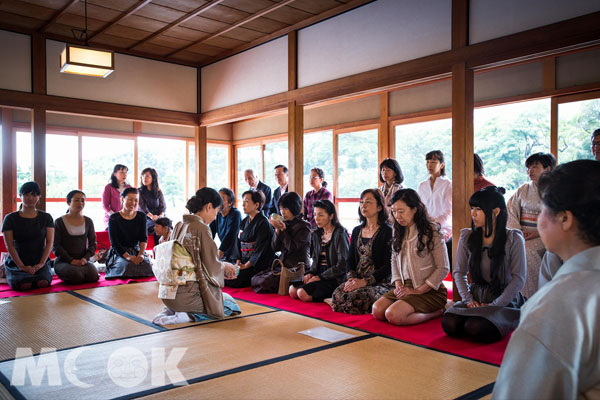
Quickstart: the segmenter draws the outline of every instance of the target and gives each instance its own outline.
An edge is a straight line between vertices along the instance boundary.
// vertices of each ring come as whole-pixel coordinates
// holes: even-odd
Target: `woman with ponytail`
[[[525,299],[519,292],[523,288],[526,272],[525,245],[523,235],[520,230],[506,228],[508,215],[503,195],[505,189],[489,186],[473,194],[469,201],[471,207],[472,229],[462,229],[458,245],[453,275],[462,300],[447,310],[442,319],[442,326],[447,335],[458,337],[464,336],[469,340],[489,343],[497,341],[515,329],[519,322],[520,308]],[[471,285],[467,280],[467,273],[471,278]]]

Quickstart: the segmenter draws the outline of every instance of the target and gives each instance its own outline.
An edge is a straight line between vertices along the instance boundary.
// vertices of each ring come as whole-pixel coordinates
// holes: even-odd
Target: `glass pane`
[[[264,180],[267,185],[271,187],[272,190],[278,187],[278,184],[275,179],[274,172],[275,174],[274,167],[277,165],[283,165],[288,166],[288,141],[282,141],[280,142],[266,143],[264,151],[265,175]]]
[[[102,230],[104,226],[104,212],[101,201],[93,201],[87,200],[83,213],[87,216],[93,220],[95,229],[97,231]],[[63,213],[67,210],[65,206]],[[66,201],[65,204],[66,207]]]
[[[133,139],[119,139],[108,137],[82,137],[82,189],[86,194],[88,198],[96,198],[101,197],[105,186],[110,182],[110,178],[115,164],[123,164],[129,168],[129,173],[127,181],[131,186],[137,186],[136,177],[133,176],[134,144]],[[96,227],[102,227],[104,224],[100,224]]]
[[[406,187],[416,190],[419,184],[429,177],[426,167],[425,155],[429,152],[435,150],[441,150],[444,155],[446,175],[451,180],[452,162],[452,123],[451,119],[443,119],[418,123],[398,125],[395,128],[395,150],[396,158],[400,165],[405,179],[403,185]]]
[[[483,160],[486,178],[498,186],[503,186],[506,190],[505,198],[507,199],[515,192],[517,188],[528,180],[524,161],[534,152],[550,152],[550,99],[538,100],[478,109],[474,113],[474,149]]]
[[[328,190],[333,193],[333,131],[324,131],[306,134],[304,135],[303,154],[304,152],[303,183],[303,189],[305,193],[312,189],[309,181],[310,171],[313,168],[320,168],[324,171],[325,177],[325,181],[328,182]]]
[[[142,170],[148,167],[153,168],[157,171],[159,184],[165,198],[166,204],[166,215],[174,221],[179,221],[186,212],[185,205],[186,201],[185,196],[185,186],[186,182],[184,172],[186,167],[185,162],[187,142],[182,140],[157,138],[138,137],[138,170],[141,176]],[[141,186],[140,177],[137,177],[136,186]]]
[[[368,130],[348,133],[338,135],[338,192],[337,196],[341,198],[358,198],[363,190],[377,186],[378,182],[377,178],[378,174],[378,149],[377,145],[378,133],[377,129]]]
[[[46,137],[46,189],[46,196],[49,198],[64,198],[70,191],[78,188],[78,138],[75,136],[71,136],[47,134]],[[52,203],[48,202],[47,207]]]
[[[250,146],[248,147],[237,147],[237,182],[236,195],[238,199],[238,208],[241,207],[241,194],[248,189],[248,185],[245,181],[244,176],[244,171],[247,169],[253,169],[260,178],[261,166],[261,155],[260,146]]]
[[[359,202],[338,202],[337,206],[338,212],[338,217],[342,225],[347,229],[349,234],[351,234],[353,228],[360,224],[358,214]]]
[[[229,147],[207,145],[207,185],[217,190],[223,187],[229,187]]]
[[[17,195],[19,189],[24,183],[32,180],[32,153],[31,132],[17,131],[16,134],[16,148],[17,154],[16,158],[17,168],[17,189],[16,187]]]
[[[188,167],[188,197],[190,197],[195,193],[197,189],[195,186],[195,144],[189,142],[188,147],[189,160]]]
[[[600,98],[591,100],[560,104],[558,106],[558,162],[563,163],[579,159],[593,159],[591,147],[591,136],[595,129],[598,129],[598,118],[600,115]]]
[[[66,214],[68,207],[66,200],[62,202],[46,201],[46,212],[50,214],[54,220]],[[85,215],[91,218],[88,214],[87,203],[84,209],[84,215]],[[103,223],[104,212],[103,211],[100,219],[100,223]]]

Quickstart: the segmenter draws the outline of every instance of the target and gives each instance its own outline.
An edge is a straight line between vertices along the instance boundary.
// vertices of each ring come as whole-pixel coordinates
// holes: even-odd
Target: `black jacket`
[[[262,191],[265,197],[265,203],[262,208],[262,212],[267,218],[269,217],[269,213],[271,209],[272,203],[272,192],[270,187],[263,182],[259,180],[259,182],[257,186],[257,190]]]
[[[309,223],[303,220],[300,215],[291,221],[285,221],[286,229],[273,235],[271,246],[274,252],[281,251],[281,259],[287,268],[293,268],[300,262],[304,263],[306,269],[309,266],[311,227]]]
[[[274,189],[272,193],[273,193],[272,205],[270,211],[271,215],[273,213],[279,214],[279,208],[278,203],[281,196],[280,189],[279,191],[279,186]],[[286,188],[285,193],[287,193],[288,192],[289,184]]]
[[[343,282],[347,271],[347,262],[349,250],[349,238],[347,230],[343,227],[339,227],[334,230],[329,245],[329,250],[327,259],[329,268],[319,274],[319,255],[321,252],[321,242],[323,231],[324,230],[320,228],[312,232],[311,239],[311,250],[312,264],[310,270],[306,272],[318,277],[322,280],[336,280],[338,284]]]

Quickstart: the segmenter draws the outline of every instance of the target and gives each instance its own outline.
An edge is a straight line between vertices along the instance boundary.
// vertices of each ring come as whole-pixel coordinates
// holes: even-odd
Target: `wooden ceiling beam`
[[[129,16],[136,12],[151,2],[153,0],[142,0],[135,4],[123,13],[105,25],[93,34],[88,37],[88,41],[91,41],[95,37],[107,31],[108,29],[117,24],[124,19]]]
[[[131,50],[136,47],[144,43],[149,41],[154,38],[179,25],[184,23],[200,14],[205,11],[223,2],[225,0],[213,0],[199,7],[180,18],[145,38],[135,43],[127,48],[127,50]]]
[[[49,21],[48,21],[41,27],[38,30],[39,33],[44,33],[50,25],[51,25],[55,22],[73,5],[79,1],[80,0],[71,0],[67,2],[67,3],[63,8],[59,10],[53,15]]]
[[[266,8],[239,21],[216,32],[204,38],[191,43],[170,53],[165,56],[168,57],[187,49],[193,46],[207,41],[239,27],[249,22],[265,15],[277,9],[287,5],[291,3],[296,0],[284,0],[279,3],[274,4]]]
[[[372,2],[376,0],[353,0],[345,4],[341,5],[299,22],[295,24],[279,30],[233,49],[223,52],[203,63],[201,66],[205,66],[243,51],[287,34],[292,31],[301,29],[308,26],[359,7]]]

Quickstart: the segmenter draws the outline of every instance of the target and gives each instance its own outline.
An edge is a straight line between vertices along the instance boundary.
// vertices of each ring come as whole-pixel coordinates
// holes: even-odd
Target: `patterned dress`
[[[367,280],[367,285],[363,287],[350,292],[344,292],[345,282],[338,286],[335,290],[332,297],[332,307],[334,311],[350,314],[363,314],[370,313],[373,303],[387,292],[393,287],[389,282],[389,278],[379,282],[375,281],[373,275],[376,268],[374,264],[372,254],[373,242],[381,230],[379,230],[374,236],[368,239],[359,237],[357,249],[358,255],[358,262],[356,271],[348,271],[348,279],[352,278],[363,279]]]
[[[525,233],[528,232],[537,232],[537,220],[541,210],[541,202],[538,191],[537,186],[534,182],[529,182],[522,185],[507,202],[508,216],[507,228],[518,229]],[[542,258],[545,252],[545,248],[543,243],[539,237],[534,239],[526,240],[525,244],[527,268],[525,285],[521,292],[526,298],[530,297],[538,290],[538,278]]]

